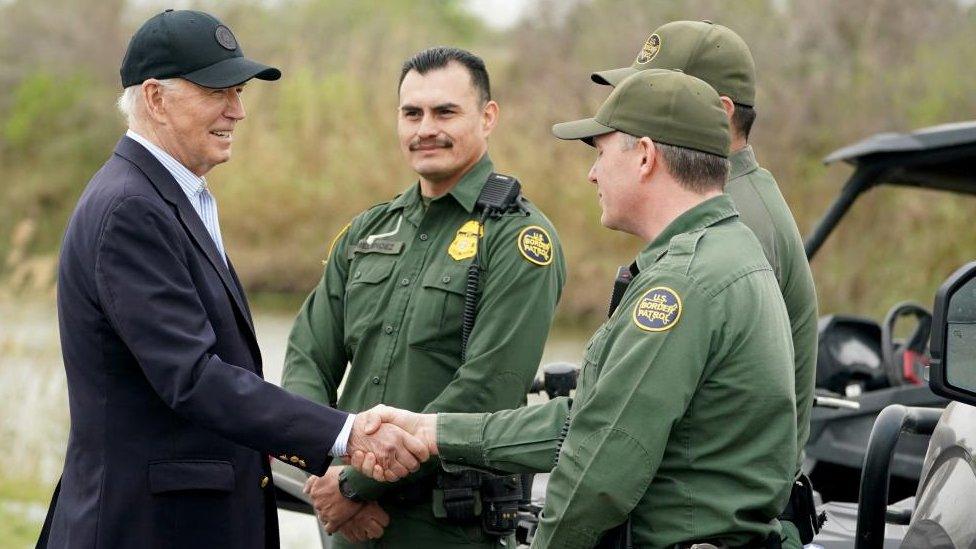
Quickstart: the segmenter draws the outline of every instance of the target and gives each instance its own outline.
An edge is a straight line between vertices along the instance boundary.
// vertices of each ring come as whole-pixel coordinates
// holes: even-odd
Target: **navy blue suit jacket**
[[[69,222],[61,252],[58,282],[58,305],[61,340],[68,385],[71,426],[62,480],[49,513],[48,547],[276,547],[278,543],[276,512],[268,455],[281,456],[314,474],[322,474],[331,461],[327,455],[347,415],[293,395],[263,380],[261,360],[246,299],[232,266],[225,265],[197,213],[168,171],[140,144],[123,136],[110,159],[88,184]]]

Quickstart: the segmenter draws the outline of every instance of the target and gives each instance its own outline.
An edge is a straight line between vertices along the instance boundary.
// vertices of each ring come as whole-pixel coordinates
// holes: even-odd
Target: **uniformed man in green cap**
[[[774,271],[789,314],[794,348],[798,432],[796,466],[798,485],[794,498],[804,498],[803,490],[809,489],[809,480],[800,476],[804,448],[809,435],[810,416],[814,393],[817,344],[817,300],[813,279],[800,235],[791,212],[770,172],[760,167],[748,139],[755,117],[755,63],[746,43],[735,32],[724,26],[705,21],[674,21],[658,27],[646,40],[631,66],[592,73],[591,79],[599,84],[616,85],[626,77],[646,69],[677,69],[706,81],[719,93],[731,127],[730,176],[725,188],[739,213],[741,221],[755,233]],[[795,515],[791,503],[783,518],[788,547],[797,548],[802,545],[797,525],[804,531],[803,541],[809,543],[814,533],[812,523],[816,517]]]
[[[403,64],[399,87],[398,132],[403,155],[420,179],[391,201],[379,204],[356,216],[332,243],[322,279],[302,307],[290,335],[283,373],[283,387],[314,400],[338,404],[340,409],[357,412],[382,403],[419,412],[481,412],[520,407],[534,378],[565,277],[565,265],[557,235],[548,219],[530,201],[520,197],[508,211],[482,221],[483,209],[475,204],[494,168],[487,152],[487,140],[498,118],[498,106],[491,98],[488,74],[482,59],[462,49],[438,47],[420,52]],[[337,548],[383,535],[369,546],[429,548],[498,547],[501,536],[484,533],[480,517],[445,516],[443,490],[435,486],[450,481],[458,493],[479,494],[470,487],[459,489],[436,464],[394,485],[379,483],[359,473],[337,467],[307,485],[320,518],[330,531],[340,531],[347,539],[335,538]],[[481,265],[474,322],[462,352],[462,317],[471,262]],[[472,510],[482,502],[471,499]]]
[[[623,80],[591,119],[554,125],[553,134],[564,139],[580,139],[595,146],[598,154],[588,178],[597,188],[604,226],[633,234],[648,243],[630,267],[634,277],[613,314],[588,342],[574,399],[557,398],[543,405],[487,414],[418,414],[385,408],[369,412],[371,422],[390,421],[419,436],[447,467],[461,465],[509,472],[553,469],[533,546],[563,549],[593,547],[605,532],[631,518],[634,547],[685,547],[699,542],[732,547],[779,547],[781,532],[777,517],[787,499],[793,479],[796,436],[795,407],[789,320],[774,274],[753,233],[740,222],[732,201],[723,191],[727,175],[728,123],[718,94],[704,81],[676,71],[648,70]],[[353,454],[353,465],[363,463],[363,454]]]

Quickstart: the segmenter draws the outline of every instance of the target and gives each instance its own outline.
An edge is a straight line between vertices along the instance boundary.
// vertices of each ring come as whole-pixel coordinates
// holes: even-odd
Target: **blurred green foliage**
[[[280,82],[250,84],[245,94],[248,116],[235,140],[233,160],[208,175],[218,197],[225,242],[249,291],[301,295],[316,283],[330,238],[358,211],[392,197],[415,180],[399,153],[395,132],[396,85],[401,61],[424,47],[444,43],[468,48],[485,57],[502,114],[490,148],[498,169],[520,176],[528,196],[546,211],[561,234],[571,273],[560,308],[561,320],[593,326],[607,302],[603,293],[618,264],[627,264],[641,244],[628,236],[599,229],[595,192],[585,179],[592,155],[587,147],[550,138],[551,123],[592,114],[609,90],[589,83],[589,71],[627,65],[652,29],[668,20],[705,18],[731,26],[751,45],[759,67],[758,118],[752,139],[761,162],[775,174],[804,234],[808,233],[851,170],[843,166],[824,167],[819,161],[830,151],[879,131],[901,131],[968,118],[976,111],[976,74],[967,67],[976,54],[976,14],[968,4],[942,0],[719,1],[603,0],[569,2],[538,0],[522,23],[505,31],[488,28],[458,1],[214,0],[187,4],[214,12],[232,27],[250,56],[281,67],[285,76]],[[107,157],[124,126],[113,105],[119,91],[117,68],[129,36],[162,3],[118,0],[17,0],[0,4],[0,86],[9,91],[0,97],[0,270],[16,270],[10,255],[17,226],[29,219],[35,229],[16,258],[53,257],[70,212],[86,181]],[[860,200],[823,249],[813,265],[823,312],[845,311],[880,316],[893,302],[909,298],[928,304],[938,283],[976,251],[976,234],[965,229],[976,199],[881,187]]]

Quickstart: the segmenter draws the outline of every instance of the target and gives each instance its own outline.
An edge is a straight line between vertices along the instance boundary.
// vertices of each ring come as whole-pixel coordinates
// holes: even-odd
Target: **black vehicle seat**
[[[881,347],[881,326],[871,319],[847,315],[828,315],[821,318],[818,323],[818,351],[816,375],[816,387],[844,396],[855,396],[861,392],[876,390],[890,386],[883,362]]]

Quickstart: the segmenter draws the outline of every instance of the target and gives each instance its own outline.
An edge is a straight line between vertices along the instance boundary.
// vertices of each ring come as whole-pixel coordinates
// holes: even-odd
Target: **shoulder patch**
[[[633,312],[633,320],[637,327],[643,330],[653,332],[666,331],[676,325],[681,315],[682,309],[681,299],[675,291],[670,288],[661,286],[653,288],[644,293],[635,306]]]
[[[517,246],[520,252],[525,259],[534,264],[542,266],[549,265],[553,259],[553,248],[552,241],[546,230],[541,227],[533,225],[525,228],[518,234],[517,242]]]
[[[458,230],[454,239],[451,243],[448,249],[448,254],[456,261],[460,261],[474,256],[477,252],[479,234],[484,235],[484,229],[477,220],[469,220],[462,225]]]

